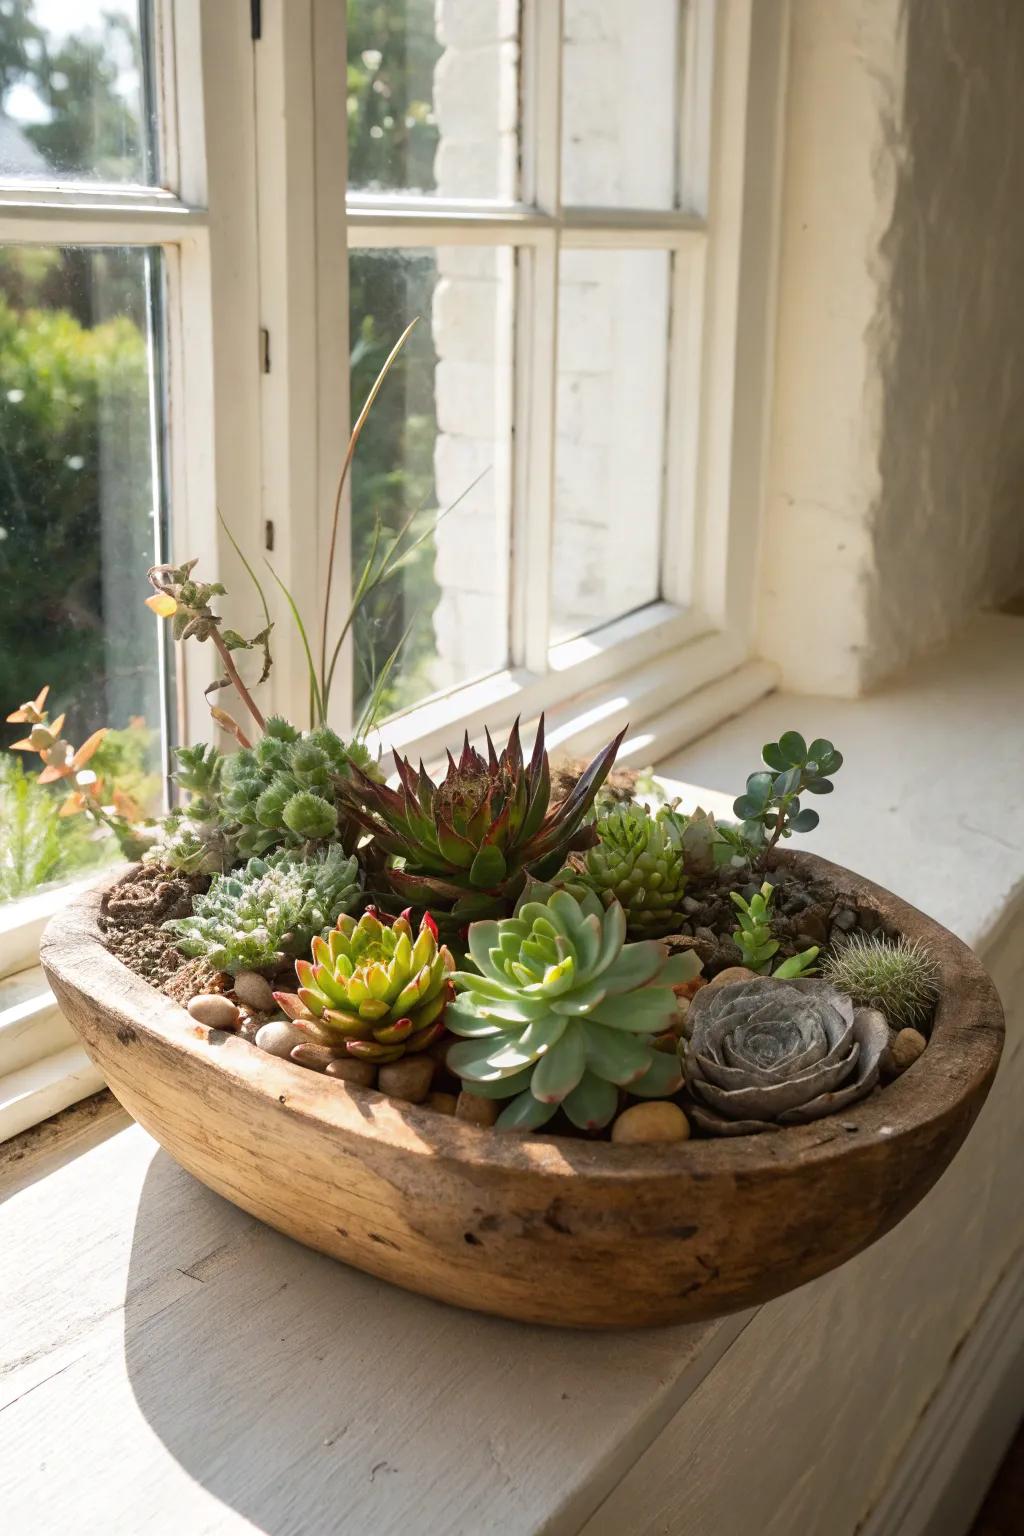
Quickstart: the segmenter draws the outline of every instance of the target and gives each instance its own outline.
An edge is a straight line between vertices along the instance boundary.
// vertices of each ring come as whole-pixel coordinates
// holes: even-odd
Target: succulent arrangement
[[[194,561],[151,568],[149,605],[180,641],[212,646],[221,663],[208,694],[234,693],[242,717],[210,705],[233,750],[198,744],[176,750],[177,805],[147,834],[145,879],[167,874],[193,896],[191,914],[164,921],[158,935],[202,969],[185,998],[196,1019],[214,1029],[239,1028],[247,1039],[300,1065],[504,1131],[554,1130],[621,1141],[679,1139],[691,1133],[739,1135],[799,1125],[852,1104],[917,1060],[938,994],[934,961],[919,947],[858,929],[862,914],[776,853],[779,843],[818,824],[804,797],[828,795],[844,759],[829,740],[788,731],[762,748],[762,763],[734,804],[735,823],[665,800],[653,777],[614,766],[623,731],[588,763],[550,764],[542,715],[527,755],[517,719],[499,752],[489,732],[447,757],[441,772],[396,753],[390,779],[366,741],[393,653],[349,738],[328,723],[331,690],[343,644],[367,596],[380,590],[411,552],[412,515],[396,535],[375,535],[343,621],[332,631],[331,575],[344,487],[362,426],[408,331],[393,348],[353,429],[337,488],[319,632],[311,638],[297,600],[272,570],[308,660],[307,727],[262,712],[255,696],[272,665],[270,606],[256,572],[235,543],[266,620],[252,639],[229,626],[220,610],[228,595],[220,582],[200,580]],[[46,777],[68,778],[75,809],[107,816],[84,768],[102,733],[75,750],[45,714],[45,693],[9,717],[31,729],[20,747],[40,753]],[[248,684],[241,671],[256,659],[261,675]]]
[[[767,771],[750,777],[733,826],[702,810],[644,803],[639,781],[618,776],[614,795],[604,795],[620,736],[588,763],[553,778],[541,720],[528,758],[516,723],[500,753],[486,731],[484,752],[466,741],[439,778],[397,754],[390,785],[358,736],[348,742],[323,722],[304,731],[272,716],[252,742],[225,756],[212,745],[178,749],[176,780],[188,800],[165,817],[147,861],[208,884],[189,916],[164,923],[183,955],[222,975],[221,991],[192,998],[200,1021],[233,1018],[263,1048],[357,1084],[383,1090],[504,1131],[560,1130],[624,1140],[746,1134],[798,1125],[850,1105],[910,1065],[927,1043],[922,1032],[937,994],[932,958],[913,945],[847,930],[857,912],[840,909],[829,942],[795,943],[814,893],[787,887],[787,865],[763,879],[777,841],[812,825],[799,795],[825,792],[842,759],[830,744],[789,733],[763,749]],[[814,919],[826,934],[832,908]]]

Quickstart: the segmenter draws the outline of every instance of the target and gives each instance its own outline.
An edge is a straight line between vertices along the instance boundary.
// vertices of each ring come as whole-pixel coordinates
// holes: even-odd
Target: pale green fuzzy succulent
[[[294,847],[333,843],[352,846],[359,834],[339,799],[339,785],[349,777],[354,763],[367,776],[376,780],[380,776],[365,747],[359,742],[346,742],[327,726],[300,733],[280,717],[267,720],[265,734],[252,748],[245,748],[225,759],[219,799],[220,821],[233,832],[240,856],[261,854],[277,846]]]
[[[453,978],[459,994],[447,1010],[446,1023],[453,1033],[467,1037],[449,1051],[446,1063],[475,1095],[511,1100],[497,1121],[499,1129],[536,1128],[548,1122],[561,1104],[574,1124],[588,1130],[606,1126],[617,1112],[619,1088],[654,1099],[672,1094],[682,1084],[679,1060],[656,1049],[652,1038],[672,1029],[679,1012],[673,987],[692,979],[701,967],[693,952],[669,957],[665,946],[653,940],[626,944],[626,914],[615,900],[606,909],[592,891],[572,892],[537,884],[525,892],[512,918],[476,922],[469,927],[469,959],[479,972],[457,972]]]
[[[918,1027],[927,1020],[937,1000],[939,971],[937,961],[919,941],[902,938],[891,940],[882,937],[855,933],[822,963],[822,974],[832,985],[852,998],[857,1006],[880,1009],[893,1029]]]
[[[188,957],[204,957],[215,969],[236,974],[242,970],[275,971],[290,957],[307,953],[314,938],[329,933],[339,916],[355,907],[361,896],[358,863],[335,844],[322,853],[309,858],[286,849],[265,859],[253,858],[235,874],[215,876],[208,892],[196,901],[192,917],[168,921],[163,926],[174,934],[177,948]]]
[[[635,937],[660,937],[677,930],[684,918],[681,903],[687,884],[682,847],[670,838],[663,822],[638,805],[632,805],[607,813],[596,822],[598,844],[587,851],[579,877],[607,904],[617,900],[625,910],[628,932]]]

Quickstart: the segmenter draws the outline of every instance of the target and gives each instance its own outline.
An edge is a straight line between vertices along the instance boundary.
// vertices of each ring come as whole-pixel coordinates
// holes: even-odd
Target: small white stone
[[[690,1133],[689,1124],[685,1115],[678,1105],[669,1101],[654,1101],[631,1106],[620,1114],[612,1126],[611,1141],[622,1144],[663,1143],[682,1141],[688,1138]]]
[[[198,1022],[212,1029],[232,1031],[238,1027],[241,1017],[239,1009],[231,1000],[222,994],[209,993],[196,995],[188,1004],[188,1012]]]
[[[266,1023],[256,1032],[255,1043],[261,1049],[280,1058],[288,1058],[294,1046],[307,1042],[308,1036],[289,1022],[283,1020]]]
[[[234,978],[233,991],[239,1002],[259,1011],[273,1011],[276,1006],[271,986],[267,979],[256,971],[241,971]]]

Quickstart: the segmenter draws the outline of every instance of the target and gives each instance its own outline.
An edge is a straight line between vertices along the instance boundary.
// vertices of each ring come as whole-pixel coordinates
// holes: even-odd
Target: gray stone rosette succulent
[[[683,1050],[686,1083],[694,1102],[693,1120],[711,1134],[742,1135],[806,1123],[838,1111],[866,1096],[878,1083],[880,1058],[888,1043],[888,1027],[876,1009],[856,1008],[851,999],[823,980],[759,978],[700,990],[691,1004],[688,1019],[689,1038]]]

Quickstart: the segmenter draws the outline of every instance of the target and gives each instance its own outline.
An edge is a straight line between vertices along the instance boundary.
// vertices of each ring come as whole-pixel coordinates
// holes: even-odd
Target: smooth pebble
[[[354,1057],[346,1056],[334,1059],[327,1064],[326,1071],[328,1075],[358,1086],[367,1087],[375,1086],[377,1074],[377,1066],[369,1061],[358,1060]]]
[[[669,1101],[654,1101],[646,1103],[633,1105],[621,1113],[614,1122],[611,1135],[612,1141],[620,1144],[665,1143],[681,1141],[689,1138],[690,1128],[686,1116],[677,1104]]]
[[[736,983],[756,979],[756,973],[751,969],[741,966],[731,966],[721,971],[708,982],[709,990]]]
[[[412,1103],[422,1103],[428,1098],[436,1066],[434,1059],[426,1054],[415,1054],[381,1066],[378,1073],[378,1089],[390,1097]]]
[[[233,991],[238,1001],[260,1011],[273,1011],[276,1006],[272,988],[266,977],[255,971],[241,971],[234,978]]]
[[[289,1058],[303,1066],[319,1072],[324,1072],[330,1064],[339,1059],[340,1053],[330,1046],[309,1041],[307,1038],[293,1046],[289,1054]]]
[[[306,1042],[308,1038],[303,1032],[287,1021],[275,1021],[264,1024],[257,1032],[255,1038],[256,1045],[263,1050],[275,1056],[287,1059],[293,1047]]]
[[[455,1117],[463,1121],[484,1127],[494,1126],[502,1107],[501,1102],[462,1090],[459,1094],[456,1102]]]
[[[188,1004],[188,1012],[198,1022],[212,1029],[231,1031],[238,1027],[241,1015],[238,1008],[231,1000],[222,994],[207,993],[194,996]]]

